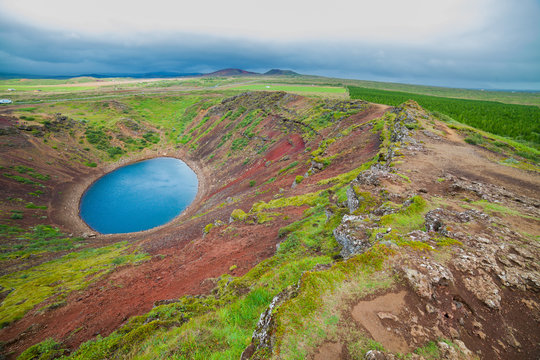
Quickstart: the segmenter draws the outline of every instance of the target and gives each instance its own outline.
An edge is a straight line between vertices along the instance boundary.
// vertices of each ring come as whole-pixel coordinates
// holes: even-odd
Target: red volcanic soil
[[[118,268],[81,291],[72,292],[65,300],[65,306],[40,312],[33,310],[18,321],[0,331],[0,341],[4,341],[4,350],[10,359],[32,345],[51,337],[64,343],[68,348],[73,349],[98,335],[106,336],[119,327],[130,317],[148,312],[156,301],[177,298],[189,294],[203,294],[212,289],[216,278],[223,274],[242,275],[258,263],[274,254],[279,240],[278,229],[301,218],[304,207],[283,208],[278,210],[287,215],[287,220],[280,218],[268,223],[256,225],[234,223],[234,231],[223,231],[218,225],[203,237],[202,231],[206,224],[220,220],[227,223],[231,212],[238,207],[248,212],[254,201],[268,201],[280,190],[287,197],[315,191],[325,188],[315,184],[323,177],[329,177],[354,169],[377,153],[379,140],[369,127],[361,128],[339,140],[347,149],[328,148],[329,155],[343,153],[323,172],[308,178],[300,186],[290,189],[296,175],[304,175],[309,167],[310,153],[305,151],[306,145],[315,148],[324,136],[337,135],[343,128],[337,126],[305,144],[299,133],[291,132],[285,134],[279,131],[280,123],[270,115],[260,126],[265,128],[260,135],[276,141],[258,158],[253,152],[249,154],[253,159],[250,165],[243,166],[241,157],[233,163],[217,166],[218,160],[227,158],[225,149],[216,150],[215,163],[205,160],[221,138],[223,129],[218,127],[200,142],[205,145],[193,153],[170,149],[153,154],[181,157],[198,171],[200,187],[197,199],[181,217],[158,229],[135,234],[101,235],[91,242],[94,246],[122,240],[126,240],[152,255],[151,260],[136,266],[127,265]],[[47,173],[58,171],[46,162],[52,157],[47,147],[25,147],[14,152],[1,152],[14,163],[31,154],[35,160],[33,166]],[[50,198],[52,211],[49,218],[68,233],[82,231],[76,219],[65,214],[66,195]],[[51,184],[52,193],[69,193],[74,184],[88,184],[92,178],[99,176],[103,170],[70,167],[69,183]],[[382,115],[387,107],[373,106],[345,122],[362,123]],[[264,183],[293,161],[298,161],[298,167],[268,184]],[[298,97],[294,97],[295,106],[305,101]],[[248,186],[251,180],[256,181],[257,187]],[[81,194],[85,187],[81,185],[77,189]],[[19,133],[17,137],[30,137]],[[40,304],[35,309],[42,308],[45,304]],[[230,272],[231,265],[237,266]]]
[[[268,161],[274,161],[280,159],[284,156],[297,154],[305,149],[305,145],[301,136],[297,134],[291,134],[290,140],[282,140],[273,146],[271,150],[261,159],[257,160],[251,167],[237,178],[220,189],[212,193],[210,197],[244,180],[252,177],[260,171],[266,165]]]

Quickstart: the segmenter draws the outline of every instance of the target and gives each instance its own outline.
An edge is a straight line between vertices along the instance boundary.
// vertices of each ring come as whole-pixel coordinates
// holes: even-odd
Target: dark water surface
[[[80,216],[91,228],[104,234],[117,233],[126,233],[145,230],[165,224],[181,213],[195,198],[198,188],[198,181],[196,175],[183,161],[173,158],[162,157],[139,162],[125,166],[103,176],[90,186],[81,199],[80,208]]]

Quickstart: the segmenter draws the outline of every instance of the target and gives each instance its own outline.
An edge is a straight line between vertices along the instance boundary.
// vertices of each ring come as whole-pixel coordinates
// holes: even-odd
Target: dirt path
[[[538,198],[540,194],[540,175],[536,173],[517,169],[497,163],[496,160],[502,160],[501,156],[482,148],[466,144],[463,140],[455,131],[440,122],[439,127],[449,135],[438,140],[434,140],[426,136],[418,136],[424,143],[426,151],[413,153],[410,160],[396,167],[404,174],[410,173],[416,174],[414,184],[420,188],[424,187],[428,189],[433,187],[433,179],[442,178],[448,173],[458,176],[462,176],[474,181],[479,181],[504,187],[512,192],[534,198]]]
[[[374,340],[382,344],[387,349],[393,352],[407,353],[410,349],[406,341],[398,334],[394,333],[391,329],[386,327],[382,324],[382,320],[387,319],[398,319],[405,306],[405,291],[401,291],[397,293],[389,293],[373,299],[365,301],[361,301],[355,305],[351,312],[353,319],[360,323],[370,334]]]

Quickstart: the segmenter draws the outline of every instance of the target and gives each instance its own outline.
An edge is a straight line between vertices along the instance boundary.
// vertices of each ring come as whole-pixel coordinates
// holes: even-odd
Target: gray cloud
[[[405,82],[466,87],[524,88],[540,90],[540,25],[528,18],[518,22],[507,18],[501,29],[489,26],[474,34],[463,34],[458,37],[445,39],[433,44],[420,45],[390,44],[374,44],[367,41],[327,41],[270,41],[181,33],[141,33],[128,38],[115,37],[101,38],[86,34],[71,33],[39,28],[0,16],[0,65],[3,73],[21,73],[43,75],[73,75],[85,73],[140,73],[160,71],[191,72],[205,72],[227,67],[235,67],[251,70],[264,70],[272,68],[293,69],[302,73],[375,80]]]

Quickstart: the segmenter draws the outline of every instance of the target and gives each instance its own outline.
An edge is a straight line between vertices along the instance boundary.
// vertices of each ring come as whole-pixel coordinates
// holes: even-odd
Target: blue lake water
[[[196,175],[183,161],[173,158],[162,157],[139,162],[125,166],[105,175],[92,184],[82,197],[80,204],[80,216],[91,228],[103,234],[136,232],[153,228],[165,224],[181,213],[195,198],[198,188],[198,181]]]

